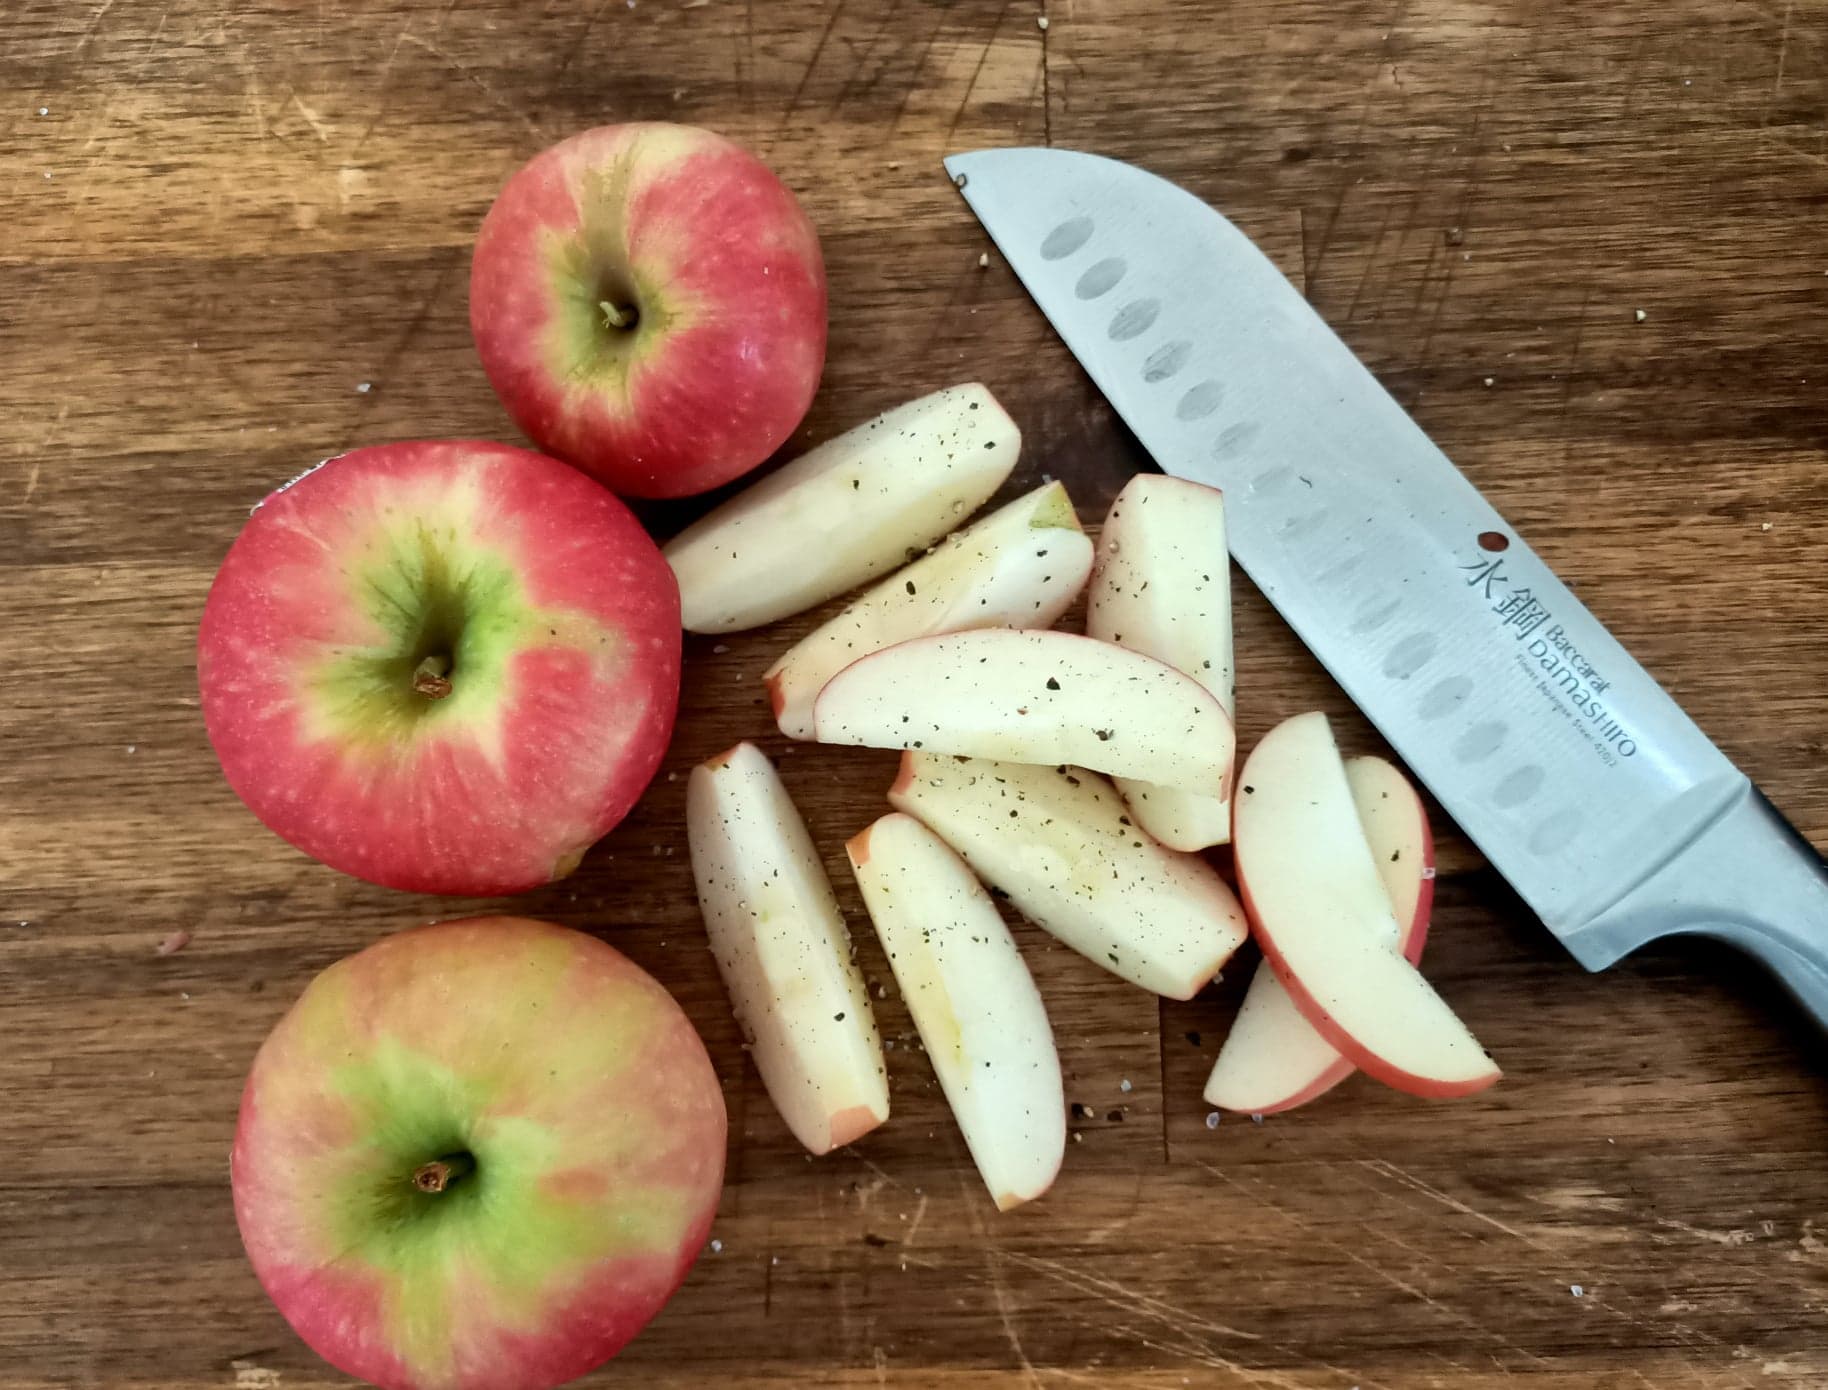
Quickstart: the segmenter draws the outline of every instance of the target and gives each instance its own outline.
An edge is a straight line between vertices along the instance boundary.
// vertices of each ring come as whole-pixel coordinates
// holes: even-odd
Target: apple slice
[[[1043,1001],[996,906],[963,861],[923,824],[904,813],[884,816],[846,845],[857,882],[904,999],[969,1150],[999,1210],[1006,1210],[1044,1194],[1060,1169],[1066,1140],[1066,1107],[1060,1066]]]
[[[692,866],[713,954],[768,1094],[791,1131],[815,1155],[852,1142],[886,1120],[889,1110],[886,1072],[877,1028],[840,908],[809,834],[770,761],[751,744],[742,743],[692,770],[687,787],[687,827]]]
[[[1231,601],[1223,493],[1214,488],[1161,474],[1138,474],[1116,496],[1103,524],[1086,613],[1086,635],[1137,650],[1185,673],[1209,690],[1230,717],[1235,713]],[[1231,818],[1229,798],[1123,778],[1116,783],[1134,818],[1157,839],[1174,849],[1195,850],[1230,841]]]
[[[1357,1069],[1306,1021],[1267,962],[1260,962],[1209,1078],[1203,1097],[1215,1107],[1246,1113],[1267,1114],[1288,1110],[1319,1097]],[[1345,769],[1354,804],[1400,931],[1397,947],[1412,964],[1419,962],[1428,927],[1433,895],[1433,843],[1422,800],[1402,774],[1383,758],[1365,756],[1347,760]]]
[[[895,408],[804,454],[710,512],[663,548],[680,586],[684,628],[710,634],[750,628],[803,611],[904,563],[947,534],[994,494],[1016,464],[1021,432],[986,387],[972,382],[940,391]]]
[[[1238,875],[1252,928],[1270,964],[1304,1017],[1348,1060],[1379,1080],[1414,1094],[1442,1097],[1469,1094],[1495,1083],[1501,1073],[1477,1040],[1396,946],[1400,934],[1326,718],[1317,712],[1286,720],[1263,738],[1244,765],[1235,807],[1234,846]]]
[[[994,629],[947,634],[908,641],[863,658],[840,672],[821,690],[814,707],[815,736],[822,743],[912,749],[1047,765],[1071,764],[1213,794],[1223,794],[1231,774],[1234,743],[1231,721],[1216,698],[1199,683],[1163,663],[1116,645],[1062,632]]]
[[[979,628],[1047,628],[1060,619],[1084,587],[1094,554],[1063,485],[1055,481],[1027,494],[945,540],[934,552],[887,577],[781,656],[765,675],[780,731],[798,740],[814,738],[813,703],[822,687],[844,667],[872,652],[921,636]]]
[[[1111,783],[1089,771],[908,752],[889,796],[891,804],[926,824],[1035,923],[1095,963],[1154,993],[1186,1000],[1213,978],[1249,933],[1246,918],[1231,890],[1204,860],[1164,848],[1135,827]]]

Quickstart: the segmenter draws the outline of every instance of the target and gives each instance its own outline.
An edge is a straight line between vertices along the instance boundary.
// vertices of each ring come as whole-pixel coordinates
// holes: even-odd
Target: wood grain
[[[1828,4],[1821,0],[1229,0],[374,0],[10,0],[0,12],[0,188],[0,1041],[0,1388],[336,1385],[263,1298],[238,1250],[224,1163],[242,1076],[263,1034],[316,969],[401,925],[478,906],[384,893],[316,867],[261,830],[222,784],[198,720],[190,647],[209,577],[251,504],[278,482],[349,444],[432,434],[514,437],[475,363],[464,320],[468,241],[502,178],[543,143],[599,121],[662,117],[711,125],[759,149],[801,194],[824,236],[832,284],[832,355],[808,441],[930,387],[980,377],[1011,405],[1029,440],[1014,488],[1064,477],[1089,521],[1144,458],[1001,265],[937,168],[944,152],[1048,140],[1140,160],[1237,214],[1289,260],[1316,304],[1502,510],[1818,846],[1828,842],[1828,654],[1820,600],[1828,559],[1828,258]],[[1161,1005],[1020,928],[1058,1029],[1070,1098],[1089,1106],[1056,1192],[1032,1210],[993,1215],[895,998],[885,1000],[895,1118],[853,1149],[815,1163],[796,1150],[747,1067],[701,936],[680,832],[685,768],[768,724],[756,676],[813,616],[772,631],[689,645],[682,725],[654,791],[569,883],[514,905],[605,934],[672,986],[706,1035],[730,1096],[734,1141],[716,1251],[652,1328],[592,1384],[1000,1387],[1706,1387],[1828,1384],[1828,1110],[1822,1041],[1753,967],[1707,946],[1666,946],[1597,978],[1582,975],[1468,847],[1448,833],[1430,971],[1508,1069],[1488,1097],[1432,1107],[1355,1080],[1304,1113],[1208,1129],[1198,1090],[1248,971],[1193,1003]],[[1354,747],[1376,742],[1260,599],[1239,582],[1242,736],[1314,705],[1337,713]],[[839,845],[879,809],[893,758],[765,738],[818,834],[855,925],[864,923]],[[695,511],[654,508],[661,531]]]

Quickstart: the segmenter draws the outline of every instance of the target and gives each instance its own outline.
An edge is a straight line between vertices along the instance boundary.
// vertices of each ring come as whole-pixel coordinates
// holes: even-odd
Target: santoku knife
[[[1545,566],[1245,235],[1195,196],[1133,165],[1059,149],[1003,149],[955,155],[945,167],[1034,299],[1102,392],[1165,471],[1226,490],[1232,552],[1257,585],[1516,890],[1585,967],[1598,971],[1653,938],[1684,932],[1718,937],[1766,961],[1821,1023],[1828,1026],[1828,865]]]

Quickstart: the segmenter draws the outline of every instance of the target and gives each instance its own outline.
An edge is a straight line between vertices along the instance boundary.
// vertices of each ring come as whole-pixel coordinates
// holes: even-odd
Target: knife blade
[[[1194,195],[1133,165],[1071,150],[1020,148],[956,154],[944,167],[1065,344],[1164,471],[1225,489],[1232,555],[1480,849],[1583,966],[1600,970],[1652,938],[1682,932],[1715,935],[1757,955],[1828,1025],[1828,867],[1509,526],[1245,234]]]

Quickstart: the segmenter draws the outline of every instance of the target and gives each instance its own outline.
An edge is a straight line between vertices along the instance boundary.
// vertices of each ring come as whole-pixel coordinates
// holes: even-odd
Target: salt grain
[[[1645,322],[1647,318],[1647,313],[1644,309],[1640,308],[1634,311],[1634,318],[1636,322],[1641,323]]]
[[[357,384],[356,391],[361,394],[369,394],[372,390],[372,383],[365,381]]]
[[[1568,1287],[1571,1295],[1576,1298],[1580,1298],[1584,1296],[1585,1291],[1583,1286],[1579,1284],[1573,1284]]]
[[[1120,1081],[1119,1086],[1120,1091],[1126,1093],[1130,1092],[1133,1088],[1130,1080],[1126,1078]]]
[[[713,646],[712,650],[713,654],[726,654],[730,649],[729,644],[720,643]]]
[[[710,1248],[713,1253],[721,1253],[723,1248],[723,1244],[720,1239],[713,1239],[710,1243]],[[635,0],[629,0],[631,9]]]
[[[1252,1123],[1256,1125],[1261,1125],[1264,1121],[1264,1115],[1260,1113],[1253,1113],[1250,1117]]]
[[[1215,1130],[1220,1126],[1221,1117],[1219,1111],[1212,1111],[1205,1117],[1205,1125],[1210,1130]]]
[[[49,115],[49,111],[48,107],[42,106],[38,110],[38,114],[41,118]]]
[[[1038,29],[1044,32],[1049,28],[1049,19],[1045,14],[1037,17],[1036,23]]]
[[[990,263],[989,257],[987,251],[979,254],[977,261],[977,265],[981,268],[987,268]]]
[[[1773,528],[1773,523],[1767,522],[1760,523],[1760,528],[1761,532],[1770,532]]]

